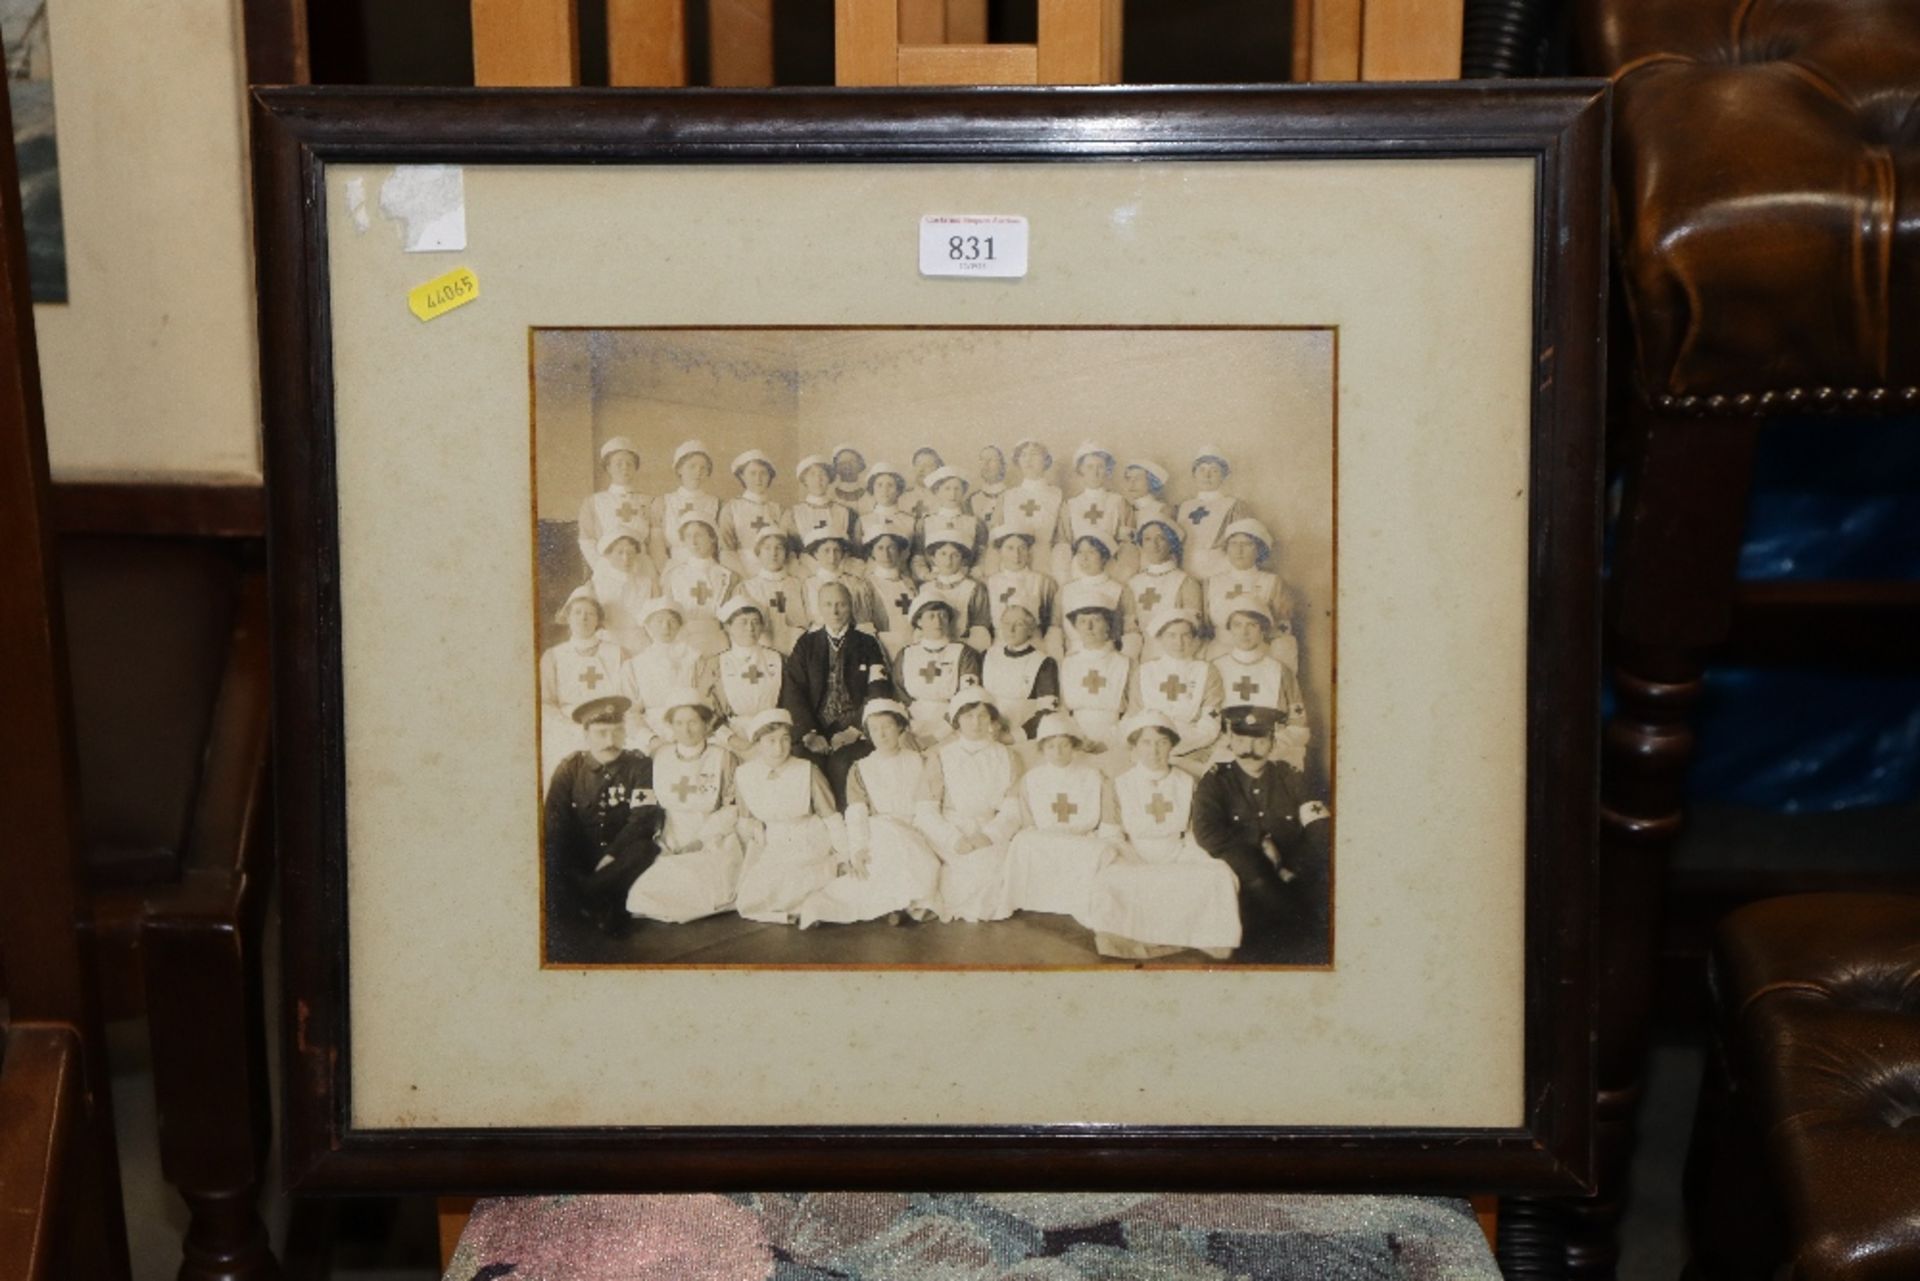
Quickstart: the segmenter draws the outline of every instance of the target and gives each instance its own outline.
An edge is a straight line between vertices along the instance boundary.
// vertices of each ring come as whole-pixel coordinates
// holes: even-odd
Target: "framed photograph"
[[[648,93],[262,91],[255,123],[290,1033],[286,1139],[292,1178],[310,1189],[1159,1186],[1575,1190],[1589,1178],[1605,98],[1596,84],[1357,89]]]
[[[0,37],[5,43],[42,367],[50,465],[57,490],[83,491],[130,506],[189,489],[229,525],[234,509],[249,513],[257,536],[261,477],[257,329],[248,225],[248,75],[283,74],[293,58],[291,33],[272,40],[227,0],[189,0],[161,11],[135,13],[65,0],[8,0],[0,6]],[[96,526],[135,518],[111,509],[88,518]],[[172,518],[170,528],[204,523],[189,514]],[[247,16],[273,6],[249,3]]]

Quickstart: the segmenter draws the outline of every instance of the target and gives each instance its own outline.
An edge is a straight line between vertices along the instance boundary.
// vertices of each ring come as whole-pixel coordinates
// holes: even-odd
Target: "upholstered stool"
[[[1612,566],[1608,619],[1616,712],[1607,730],[1603,761],[1602,1000],[1599,1052],[1599,1196],[1587,1204],[1570,1253],[1576,1277],[1610,1277],[1647,1031],[1661,902],[1692,744],[1691,721],[1709,651],[1727,639],[1742,599],[1734,582],[1757,431],[1770,415],[1870,413],[1920,408],[1920,5],[1910,0],[1578,0],[1576,22],[1580,69],[1611,76],[1615,86],[1613,171],[1619,330],[1613,343],[1612,453],[1624,481]],[[1844,628],[1811,629],[1823,646],[1839,641]]]
[[[1047,1281],[1195,1281],[1230,1277],[1258,1281],[1499,1281],[1500,1274],[1468,1202],[1429,1198],[1234,1195],[829,1193],[656,1196],[530,1197],[479,1202],[448,1265],[446,1281],[512,1277],[512,1281],[990,1281],[1003,1277]]]
[[[1716,1028],[1688,1163],[1688,1208],[1695,1246],[1690,1276],[1700,1279],[1771,1277],[1778,1262],[1790,1260],[1795,1281],[1874,1281],[1920,1277],[1920,896],[1825,894],[1771,900],[1741,909],[1722,923],[1711,962]]]

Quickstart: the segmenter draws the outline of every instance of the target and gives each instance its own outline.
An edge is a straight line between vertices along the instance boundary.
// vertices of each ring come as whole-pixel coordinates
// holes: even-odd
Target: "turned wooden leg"
[[[1600,953],[1596,1120],[1597,1190],[1591,1198],[1541,1208],[1525,1197],[1502,1201],[1502,1220],[1518,1217],[1535,1239],[1558,1218],[1566,1234],[1565,1275],[1584,1281],[1611,1281],[1617,1268],[1619,1219],[1624,1209],[1650,1030],[1652,992],[1671,851],[1682,824],[1685,779],[1695,743],[1692,728],[1708,652],[1729,635],[1738,554],[1744,529],[1757,419],[1652,419],[1642,416],[1621,424],[1613,442],[1624,480],[1609,589],[1608,636],[1615,708],[1603,734],[1598,931]]]
[[[1728,637],[1758,419],[1641,419],[1633,423],[1623,453],[1625,472],[1609,596],[1609,624],[1615,709],[1603,738],[1599,918],[1600,960],[1598,1054],[1597,1195],[1573,1205],[1568,1274],[1583,1281],[1601,1281],[1615,1276],[1618,1224],[1625,1200],[1650,1030],[1652,992],[1671,851],[1682,824],[1685,779],[1695,743],[1692,728],[1708,652]]]
[[[191,1214],[179,1275],[183,1281],[266,1281],[279,1275],[257,1207],[271,1130],[260,950],[270,866],[267,847],[268,673],[264,579],[250,574],[243,583],[232,643],[215,708],[195,804],[192,839],[182,880],[151,898],[141,932],[162,1175],[182,1194]]]
[[[149,920],[143,933],[162,1171],[186,1201],[191,1217],[178,1276],[184,1281],[269,1281],[280,1276],[257,1205],[270,1132],[256,935],[248,938],[243,912],[235,911],[224,924],[194,911]]]

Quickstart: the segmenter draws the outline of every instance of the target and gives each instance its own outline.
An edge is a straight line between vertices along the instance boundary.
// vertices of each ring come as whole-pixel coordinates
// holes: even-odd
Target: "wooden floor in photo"
[[[1255,949],[1243,948],[1236,960],[1221,962],[1192,949],[1147,962],[1104,958],[1096,951],[1092,933],[1068,916],[1024,912],[1004,921],[983,923],[931,922],[891,925],[883,921],[809,928],[752,922],[729,913],[682,925],[635,921],[623,926],[618,937],[583,920],[555,922],[549,926],[548,963],[554,965],[735,965],[997,967],[1185,967],[1240,964],[1255,958],[1266,964],[1311,963],[1319,958],[1292,957],[1277,943]]]

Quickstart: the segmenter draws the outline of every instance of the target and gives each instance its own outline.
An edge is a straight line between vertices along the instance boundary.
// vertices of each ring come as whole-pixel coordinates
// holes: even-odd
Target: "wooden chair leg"
[[[1707,654],[1730,632],[1738,556],[1745,523],[1758,419],[1657,420],[1641,417],[1616,425],[1624,485],[1609,588],[1610,670],[1616,704],[1602,743],[1601,869],[1599,878],[1600,998],[1597,1069],[1597,1195],[1558,1204],[1566,1234],[1566,1275],[1580,1281],[1610,1281],[1617,1269],[1619,1221],[1624,1209],[1650,1031],[1653,986],[1671,852],[1682,824],[1685,782],[1694,747],[1692,719],[1702,693]],[[1555,1214],[1517,1198],[1502,1203],[1502,1218],[1516,1216],[1524,1224]]]
[[[149,982],[149,1016],[163,1175],[185,1199],[190,1215],[179,1281],[269,1281],[280,1276],[257,1205],[270,1136],[256,934],[176,918],[150,923],[143,936]]]
[[[1643,419],[1631,425],[1610,589],[1609,615],[1615,709],[1603,737],[1600,925],[1601,957],[1598,1059],[1598,1195],[1575,1206],[1569,1253],[1570,1276],[1586,1281],[1613,1278],[1617,1261],[1617,1228],[1624,1205],[1650,1030],[1652,989],[1671,852],[1682,825],[1685,781],[1694,746],[1692,719],[1702,693],[1707,654],[1729,635],[1739,550],[1744,532],[1758,419],[1655,420]]]

